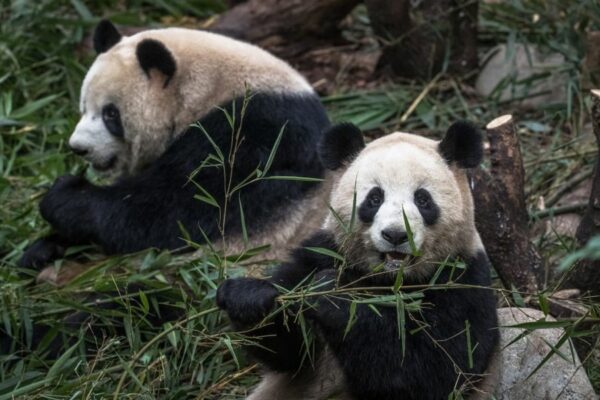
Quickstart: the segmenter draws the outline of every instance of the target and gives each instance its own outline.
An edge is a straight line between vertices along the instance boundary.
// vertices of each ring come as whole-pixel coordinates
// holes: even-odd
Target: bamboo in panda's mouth
[[[388,269],[396,269],[404,265],[405,266],[409,265],[415,258],[412,254],[400,252],[392,251],[390,252],[381,253],[381,257],[384,262],[384,266]]]

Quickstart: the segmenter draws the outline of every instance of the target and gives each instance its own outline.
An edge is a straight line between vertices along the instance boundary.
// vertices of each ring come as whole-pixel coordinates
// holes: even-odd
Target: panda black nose
[[[382,237],[391,244],[395,246],[399,245],[407,241],[408,236],[406,232],[402,230],[394,228],[389,228],[381,231]]]
[[[69,146],[72,152],[79,156],[84,156],[89,153],[87,149],[79,148],[71,146]]]

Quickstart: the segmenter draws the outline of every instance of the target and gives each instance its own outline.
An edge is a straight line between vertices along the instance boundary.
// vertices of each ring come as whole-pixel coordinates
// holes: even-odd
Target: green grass
[[[65,352],[59,360],[51,363],[34,354],[20,359],[0,355],[0,400],[16,397],[57,399],[102,398],[242,398],[258,377],[237,346],[244,338],[228,332],[226,321],[214,308],[215,291],[222,278],[225,261],[215,253],[193,261],[164,252],[147,251],[136,255],[105,258],[88,249],[82,249],[89,257],[90,269],[66,287],[60,289],[34,283],[34,271],[16,271],[16,263],[26,246],[50,230],[37,213],[37,204],[45,189],[61,174],[84,171],[85,165],[68,151],[65,144],[78,119],[77,104],[80,83],[94,56],[84,52],[80,44],[99,18],[109,16],[116,22],[129,25],[151,26],[186,16],[202,18],[224,9],[218,0],[138,1],[126,2],[111,0],[94,2],[41,0],[36,2],[0,0],[0,199],[0,311],[0,322],[6,329],[28,331],[32,320],[55,323],[70,310],[90,310],[101,320],[117,320],[124,328],[124,335],[105,337],[95,358],[83,358],[82,342]],[[584,52],[583,39],[585,30],[600,28],[600,7],[594,1],[516,0],[499,5],[482,5],[480,21],[481,53],[498,43],[526,42],[564,54],[568,62],[562,67],[567,78],[565,83],[569,96],[565,102],[527,111],[514,103],[482,99],[468,91],[468,82],[442,75],[433,83],[388,84],[371,91],[357,91],[345,87],[323,100],[333,120],[353,121],[374,135],[396,129],[419,132],[438,137],[455,119],[466,118],[483,125],[501,113],[515,113],[525,160],[528,207],[534,212],[540,197],[555,199],[566,183],[592,170],[595,155],[588,126],[589,102],[580,88],[579,73]],[[544,258],[554,267],[573,250],[572,238],[544,233],[535,237]],[[182,309],[186,319],[162,325],[146,320],[161,303]],[[90,293],[105,293],[125,305],[117,310],[102,310],[80,300]],[[600,390],[600,356],[596,353],[585,363],[596,388]],[[133,283],[148,289],[115,297],[114,293]],[[244,274],[243,268],[226,261],[228,277]],[[49,336],[61,333],[58,324]],[[585,300],[596,312],[597,303]]]

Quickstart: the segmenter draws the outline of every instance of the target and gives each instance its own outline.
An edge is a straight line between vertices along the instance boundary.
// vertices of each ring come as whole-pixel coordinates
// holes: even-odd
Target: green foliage
[[[595,236],[589,240],[587,244],[581,249],[574,252],[570,254],[561,262],[558,268],[560,271],[564,271],[571,266],[576,262],[580,260],[600,260],[600,236]]]
[[[89,3],[79,0],[1,0],[0,7],[0,203],[0,324],[12,333],[23,332],[30,341],[33,321],[51,324],[45,343],[63,332],[59,319],[76,310],[90,312],[110,330],[115,321],[124,327],[123,335],[106,337],[94,358],[83,357],[84,333],[78,333],[78,341],[50,363],[38,354],[0,357],[0,399],[25,398],[242,398],[256,381],[255,370],[238,348],[249,339],[240,333],[230,333],[221,314],[213,308],[216,289],[223,278],[244,275],[243,261],[264,249],[250,249],[243,255],[226,254],[209,245],[197,259],[149,250],[135,255],[101,258],[89,247],[74,249],[90,261],[88,270],[64,288],[55,288],[45,284],[33,284],[35,271],[16,271],[15,264],[26,246],[49,230],[37,213],[37,204],[45,189],[61,174],[86,172],[86,166],[69,152],[65,145],[78,119],[78,99],[80,83],[93,57],[82,45],[87,34],[102,16],[121,24],[146,27],[188,16],[203,18],[225,9],[221,0],[132,1],[104,0]],[[589,131],[583,126],[589,105],[579,85],[585,30],[600,28],[600,6],[594,0],[574,1],[511,0],[497,4],[481,4],[480,43],[482,52],[499,43],[507,43],[513,54],[515,43],[536,44],[546,51],[559,51],[568,61],[562,68],[568,95],[564,102],[531,110],[521,109],[517,104],[475,97],[462,80],[441,75],[432,83],[407,82],[391,84],[361,92],[342,88],[323,100],[333,120],[351,121],[375,135],[392,130],[414,131],[437,137],[456,119],[468,118],[482,125],[505,111],[516,113],[525,162],[528,205],[532,210],[540,197],[557,200],[564,185],[582,173],[591,173],[595,152],[589,150]],[[419,312],[419,296],[405,297],[403,276],[400,272],[395,286],[386,293],[370,294],[347,292],[354,307],[365,303],[376,313],[378,307],[397,307],[400,339],[404,344],[406,319]],[[574,249],[570,239],[557,234],[542,232],[535,239],[549,265],[568,265],[597,251],[597,240],[565,259]],[[311,305],[306,301],[319,295],[335,295],[339,290],[327,291],[323,285],[310,285],[281,294],[279,311],[289,312],[291,304]],[[182,319],[157,326],[147,319],[164,304],[182,311]],[[561,323],[568,337],[594,337],[597,327],[580,330],[581,321]],[[116,301],[122,306],[116,311],[81,302],[90,293],[105,293],[105,302]],[[288,316],[302,325],[308,362],[314,359],[311,333],[301,314]],[[600,359],[595,352],[585,364],[596,387],[600,388]],[[246,183],[259,179],[305,179],[301,177],[265,177],[269,167],[251,172]],[[225,158],[221,148],[202,167],[236,161]],[[197,199],[223,209],[213,194],[204,192],[199,188]],[[445,261],[437,269],[451,268],[458,275],[465,264]],[[528,333],[549,326],[546,320],[524,327]],[[540,76],[528,82],[517,83],[533,88],[549,77]],[[516,291],[505,293],[517,303],[524,300]],[[598,304],[591,299],[591,319],[598,314]],[[125,291],[131,285],[139,285],[144,290]],[[237,198],[230,196],[228,200],[244,209]],[[59,260],[55,266],[59,270],[67,261]],[[463,398],[458,388],[451,398]],[[328,254],[333,257],[345,262],[340,254]],[[439,271],[430,281],[435,287]],[[552,287],[539,298],[547,299]],[[352,233],[354,221],[345,230]],[[361,14],[361,23],[369,24]],[[231,194],[240,189],[230,187]]]

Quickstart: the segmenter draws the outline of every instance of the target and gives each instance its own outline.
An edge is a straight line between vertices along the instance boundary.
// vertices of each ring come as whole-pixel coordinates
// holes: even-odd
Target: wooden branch
[[[289,58],[308,50],[315,46],[315,42],[331,38],[339,34],[338,24],[359,2],[359,0],[249,0],[239,4],[219,16],[206,28],[210,30],[250,42],[266,48],[283,58]]]
[[[473,193],[475,204],[476,223],[489,257],[505,286],[509,289],[513,286],[526,293],[535,293],[543,276],[542,260],[529,238],[528,215],[525,203],[524,186],[524,170],[514,123],[511,115],[505,115],[491,121],[486,127],[487,135],[490,145],[491,168],[489,173],[480,169],[472,171]]]
[[[576,234],[576,239],[581,246],[585,245],[591,237],[600,234],[600,152],[595,167],[591,193],[588,204],[578,227]],[[590,290],[596,293],[600,292],[600,262],[596,261],[582,261],[570,274],[568,278],[568,285],[577,287],[583,290]],[[599,151],[600,151],[600,90],[591,90],[592,104],[592,114],[593,132],[596,138]]]

